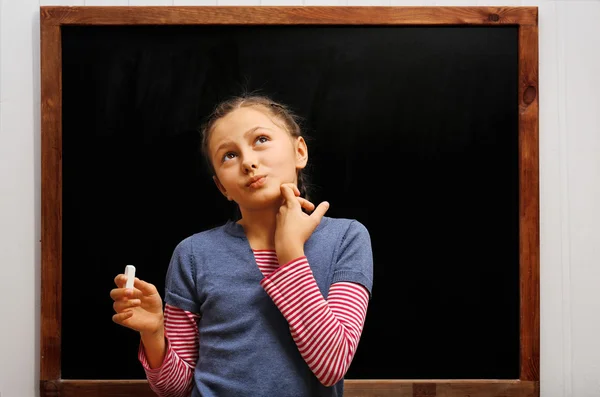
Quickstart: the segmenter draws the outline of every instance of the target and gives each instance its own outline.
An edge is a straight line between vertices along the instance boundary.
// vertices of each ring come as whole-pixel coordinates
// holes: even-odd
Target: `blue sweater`
[[[225,225],[192,235],[179,243],[175,249],[167,272],[165,302],[181,309],[199,314],[199,357],[194,376],[193,397],[326,397],[343,395],[343,380],[330,387],[323,386],[312,372],[300,354],[290,332],[287,321],[259,283],[263,276],[257,265],[242,226],[229,220]],[[324,217],[305,245],[305,254],[318,286],[325,299],[331,283],[345,281],[360,283],[371,293],[373,269],[371,242],[367,229],[356,220]]]

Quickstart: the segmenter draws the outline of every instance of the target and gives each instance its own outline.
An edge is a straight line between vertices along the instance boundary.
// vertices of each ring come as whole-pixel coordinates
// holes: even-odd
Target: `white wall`
[[[600,90],[600,0],[578,1],[522,0],[180,0],[0,0],[0,269],[0,397],[30,397],[38,395],[40,278],[40,152],[39,5],[46,5],[339,5],[539,5],[540,59],[540,154],[541,228],[541,396],[546,397],[600,397]]]

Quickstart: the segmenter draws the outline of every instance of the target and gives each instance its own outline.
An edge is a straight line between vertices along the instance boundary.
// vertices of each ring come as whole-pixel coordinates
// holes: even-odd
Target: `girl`
[[[136,278],[133,289],[125,289],[126,278],[122,273],[114,279],[117,286],[110,294],[114,302],[114,322],[140,332],[141,341],[138,355],[152,389],[160,396],[310,397],[343,396],[343,379],[354,356],[360,338],[371,293],[373,268],[370,237],[365,227],[356,220],[325,217],[330,204],[323,202],[315,207],[306,196],[303,170],[308,162],[308,149],[295,116],[287,107],[262,96],[241,96],[218,105],[202,130],[202,149],[211,169],[216,186],[227,199],[238,204],[240,219],[193,235],[180,242],[175,249],[167,272],[164,311],[161,297],[153,285]]]

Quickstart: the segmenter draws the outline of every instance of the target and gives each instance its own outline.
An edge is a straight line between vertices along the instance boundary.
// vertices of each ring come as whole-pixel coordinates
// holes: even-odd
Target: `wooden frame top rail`
[[[370,25],[507,25],[537,26],[537,7],[423,7],[406,6],[402,7],[376,6],[239,6],[203,6],[199,7],[185,6],[169,6],[133,7],[123,6],[105,7],[101,6],[71,7],[43,6],[41,10],[41,17],[44,25],[142,25],[146,24],[173,25],[221,24],[264,25],[292,24],[297,25],[315,24]]]
[[[62,252],[62,68],[61,27],[71,25],[109,26],[130,25],[367,25],[480,26],[511,25],[519,27],[518,107],[519,111],[519,219],[520,355],[520,379],[500,380],[382,380],[345,380],[346,397],[479,396],[512,396],[539,397],[539,171],[538,38],[538,7],[430,7],[260,6],[232,6],[98,7],[94,6],[80,7],[42,6],[40,10],[41,44],[41,194],[42,250],[41,261],[41,339],[40,392],[42,397],[131,396],[155,396],[145,380],[70,380],[61,378]]]

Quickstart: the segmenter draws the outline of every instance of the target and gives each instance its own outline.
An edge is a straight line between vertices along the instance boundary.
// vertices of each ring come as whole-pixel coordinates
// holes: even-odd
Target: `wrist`
[[[161,327],[159,329],[152,331],[140,331],[140,336],[143,341],[155,341],[160,340],[164,338],[164,329],[165,328]]]
[[[143,340],[159,340],[164,338],[164,317],[161,313],[160,318],[157,320],[157,324],[155,328],[148,329],[139,331],[140,335]]]
[[[164,361],[167,351],[167,343],[164,334],[164,328],[160,327],[157,331],[151,332],[146,331],[140,332],[141,342],[149,368],[154,369],[160,368]]]
[[[279,266],[286,264],[291,261],[299,257],[304,256],[304,242],[294,238],[289,238],[292,236],[282,236],[275,240],[275,247],[276,253],[278,260]]]
[[[294,247],[296,248],[291,248],[279,251],[277,249],[277,256],[279,265],[282,266],[298,258],[305,256],[304,251],[302,247]]]

